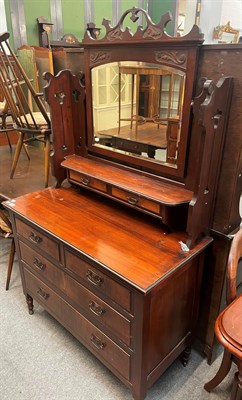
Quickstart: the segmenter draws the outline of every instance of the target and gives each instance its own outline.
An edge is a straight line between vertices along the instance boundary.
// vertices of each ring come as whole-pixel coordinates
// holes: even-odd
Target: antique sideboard
[[[143,400],[149,388],[179,355],[186,366],[198,320],[204,264],[209,258],[213,240],[211,235],[222,156],[226,135],[234,79],[224,77],[218,82],[202,78],[199,92],[196,96],[197,66],[203,38],[196,25],[185,37],[169,37],[164,28],[170,20],[170,14],[163,15],[159,24],[155,25],[143,9],[133,8],[124,13],[117,25],[113,28],[105,19],[106,36],[97,40],[86,33],[83,41],[84,51],[84,75],[74,75],[65,69],[55,77],[47,73],[46,99],[50,105],[53,137],[52,168],[57,186],[4,202],[11,215],[20,266],[23,288],[30,315],[34,312],[33,300],[37,301],[64,326],[130,389],[135,400]],[[144,68],[161,68],[183,76],[184,88],[179,115],[180,125],[174,139],[176,148],[171,162],[166,148],[157,148],[151,158],[145,150],[137,151],[138,139],[132,141],[134,148],[125,149],[112,144],[112,138],[133,137],[129,120],[119,125],[119,108],[130,117],[132,81],[125,76],[119,77],[120,66],[132,67],[138,63]],[[134,127],[146,140],[147,145],[153,146],[152,137],[160,135],[166,144],[168,126],[146,122]],[[123,25],[127,15],[135,25],[141,14],[145,20],[144,28],[138,27],[134,34]],[[160,102],[164,108],[166,99],[162,96]],[[177,99],[175,92],[170,94],[176,103]],[[122,96],[121,106],[118,95]]]

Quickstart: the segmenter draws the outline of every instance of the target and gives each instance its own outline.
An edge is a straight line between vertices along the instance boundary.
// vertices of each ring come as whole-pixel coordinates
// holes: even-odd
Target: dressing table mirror
[[[83,41],[84,51],[84,74],[73,75],[69,70],[62,71],[55,77],[47,73],[46,99],[50,107],[53,137],[52,168],[56,181],[56,187],[23,196],[5,204],[11,215],[24,290],[30,314],[33,314],[33,298],[37,301],[64,326],[130,389],[135,400],[144,400],[148,390],[175,359],[181,356],[183,364],[187,364],[197,323],[204,261],[212,241],[209,232],[214,210],[215,196],[232,92],[232,78],[224,78],[217,83],[205,78],[201,82],[200,93],[195,95],[196,72],[202,38],[197,25],[185,37],[169,37],[164,30],[171,17],[167,13],[156,26],[144,10],[135,7],[125,12],[114,28],[104,19],[105,37],[96,39],[86,33]],[[142,16],[145,25],[131,31],[124,26],[128,17],[133,25]]]
[[[110,159],[119,161],[142,169],[179,177],[184,177],[185,163],[187,156],[191,103],[194,92],[194,79],[196,71],[196,63],[198,47],[202,44],[203,37],[195,26],[189,34],[180,38],[169,37],[166,32],[165,27],[171,19],[169,13],[164,16],[159,25],[155,26],[146,13],[139,9],[134,8],[127,11],[121,19],[118,27],[112,29],[106,19],[103,23],[107,31],[105,38],[93,40],[87,31],[83,43],[86,54],[85,78],[87,91],[87,108],[88,150],[94,154],[101,155]],[[136,30],[134,34],[123,26],[129,16],[132,25],[136,24]],[[143,16],[144,23],[142,28],[137,25],[139,14]]]

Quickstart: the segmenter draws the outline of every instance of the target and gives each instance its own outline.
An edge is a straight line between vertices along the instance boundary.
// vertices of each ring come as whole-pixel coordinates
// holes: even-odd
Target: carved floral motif
[[[112,41],[118,40],[116,39],[122,40],[123,36],[122,31],[119,29],[113,29],[115,30],[111,30],[107,35],[107,40]]]
[[[93,65],[103,62],[106,62],[110,60],[111,56],[111,52],[107,52],[99,51],[97,52],[92,52],[90,56],[90,64]]]
[[[143,38],[148,38],[157,39],[161,37],[162,37],[163,33],[163,31],[159,28],[155,27],[151,25],[146,29],[146,31],[144,33]]]
[[[167,52],[161,51],[163,52],[155,52],[155,58],[157,62],[164,63],[164,62],[180,66],[185,67],[186,67],[187,61],[187,56],[185,53],[181,53],[176,51],[171,52]]]

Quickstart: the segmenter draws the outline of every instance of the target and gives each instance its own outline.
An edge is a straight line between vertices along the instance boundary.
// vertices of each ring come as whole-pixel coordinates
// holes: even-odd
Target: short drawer
[[[64,273],[53,264],[44,257],[36,252],[35,250],[31,248],[23,242],[19,241],[20,252],[21,260],[25,262],[34,271],[42,275],[46,279],[53,283],[55,285],[59,287],[64,287]]]
[[[17,233],[23,237],[29,240],[29,242],[35,245],[38,249],[43,250],[47,253],[52,257],[59,261],[60,257],[59,252],[59,246],[56,242],[45,235],[45,234],[38,230],[23,222],[18,219],[16,219],[16,223]]]
[[[100,359],[105,361],[120,374],[126,379],[130,380],[130,355],[127,353],[100,330],[91,323],[63,299],[26,269],[24,267],[24,273],[26,285],[26,292],[38,301],[45,308],[74,335],[91,349],[94,354]]]
[[[73,171],[70,170],[69,173],[69,179],[70,179],[82,184],[82,185],[87,186],[94,189],[105,192],[107,191],[106,183],[99,180],[80,173]]]
[[[131,309],[131,292],[120,284],[110,278],[92,266],[91,266],[81,258],[73,254],[65,249],[65,254],[66,268],[73,272],[78,276],[82,278],[89,284],[90,288],[96,288],[106,296],[114,301],[129,312]]]
[[[131,322],[121,314],[114,309],[105,302],[103,301],[97,296],[66,274],[65,279],[65,284],[64,291],[66,295],[85,310],[86,314],[93,317],[99,322],[110,329],[119,339],[129,346],[130,344],[130,326]]]
[[[160,204],[148,199],[130,193],[124,190],[114,187],[112,187],[112,194],[113,196],[122,200],[130,204],[154,213],[159,214],[160,212]]]

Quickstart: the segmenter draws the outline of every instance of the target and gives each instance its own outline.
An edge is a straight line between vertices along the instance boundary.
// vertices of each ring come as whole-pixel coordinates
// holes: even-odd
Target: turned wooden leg
[[[10,175],[10,179],[12,179],[14,175],[17,164],[19,157],[22,146],[23,146],[24,134],[25,133],[21,132],[20,133],[19,139],[17,143],[16,148],[12,165]]]
[[[209,392],[221,383],[228,373],[231,367],[232,360],[232,356],[231,353],[226,350],[224,350],[224,352],[222,362],[219,369],[217,373],[212,380],[207,383],[204,385],[204,389]]]
[[[33,310],[34,308],[33,303],[33,299],[30,295],[26,294],[26,300],[28,308],[29,313],[31,316],[34,312]]]
[[[144,400],[146,396],[147,392],[147,390],[142,388],[134,388],[133,386],[132,392],[132,396],[134,400]]]
[[[181,356],[181,361],[184,367],[187,366],[191,352],[191,348],[190,346],[186,348],[183,352]]]
[[[14,239],[12,239],[11,244],[9,258],[8,268],[7,272],[6,289],[7,290],[9,289],[9,285],[12,271],[13,264],[15,251],[15,246]]]

